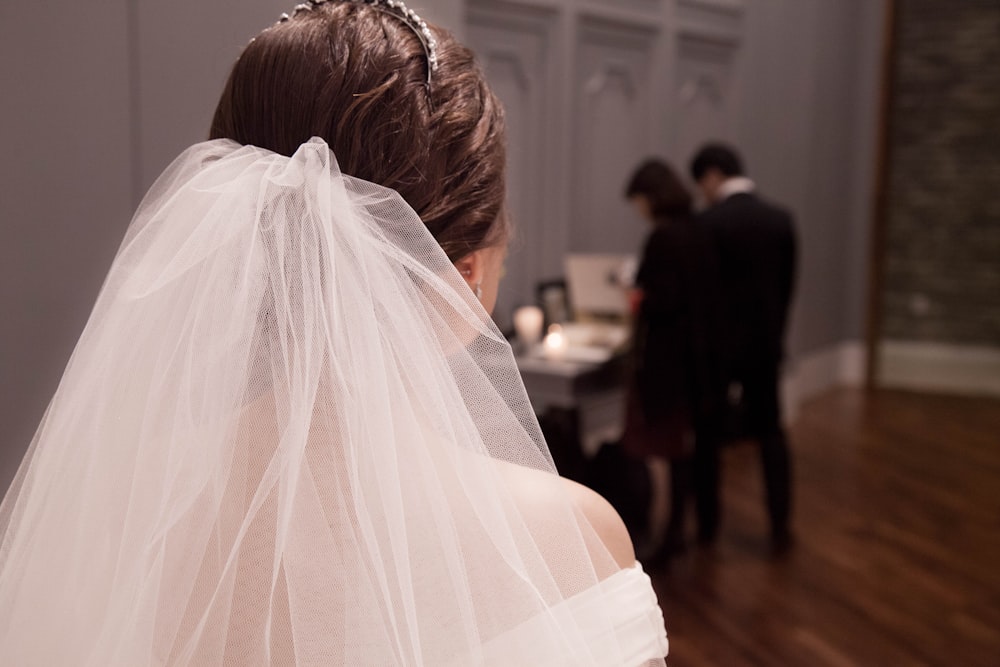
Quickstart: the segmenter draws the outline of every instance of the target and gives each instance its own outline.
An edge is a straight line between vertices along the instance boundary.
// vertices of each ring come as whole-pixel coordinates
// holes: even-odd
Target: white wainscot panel
[[[737,36],[742,33],[742,21],[745,10],[745,0],[677,0],[677,14],[679,23],[687,29],[705,32],[711,32],[722,35]]]
[[[650,154],[651,122],[655,115],[651,106],[651,63],[657,31],[647,26],[631,26],[584,17],[579,26],[574,98],[573,197],[570,244],[573,251],[638,253],[646,230],[622,196],[626,183],[635,167]]]
[[[607,16],[612,13],[616,12],[629,13],[627,12],[642,13],[658,18],[667,0],[582,0],[581,5],[587,13]]]
[[[681,33],[678,38],[677,74],[675,78],[674,148],[673,163],[684,175],[693,154],[704,141],[716,140],[731,141],[735,136],[737,113],[732,93],[733,65],[738,46],[738,42],[701,36],[691,33]]]
[[[494,316],[501,327],[508,327],[513,308],[534,301],[534,286],[543,276],[541,261],[546,221],[546,196],[551,196],[550,155],[547,145],[547,127],[551,122],[551,48],[555,17],[553,12],[485,0],[470,3],[468,10],[467,38],[484,68],[490,84],[505,106],[508,138],[508,203],[514,229],[506,265],[506,271]]]

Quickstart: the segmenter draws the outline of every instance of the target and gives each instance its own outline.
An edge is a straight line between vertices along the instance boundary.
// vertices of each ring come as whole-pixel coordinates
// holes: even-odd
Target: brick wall
[[[884,265],[883,338],[897,340],[1000,346],[1000,0],[896,0],[895,84],[891,106],[888,196],[887,254]]]

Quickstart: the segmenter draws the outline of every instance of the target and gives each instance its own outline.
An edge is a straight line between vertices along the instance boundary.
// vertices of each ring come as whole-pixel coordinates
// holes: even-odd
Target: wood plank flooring
[[[794,548],[783,557],[769,556],[758,452],[754,446],[739,444],[726,449],[723,458],[724,517],[719,542],[712,550],[691,547],[664,569],[651,573],[664,611],[671,644],[670,667],[804,665],[812,666],[911,665],[1000,666],[1000,401],[878,391],[836,390],[805,406],[791,432],[795,471]]]

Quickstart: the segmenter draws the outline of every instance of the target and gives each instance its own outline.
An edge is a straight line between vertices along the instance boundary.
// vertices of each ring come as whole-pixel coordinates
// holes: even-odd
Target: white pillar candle
[[[513,321],[517,339],[526,346],[530,346],[539,342],[542,338],[544,315],[542,309],[536,306],[525,306],[516,309],[513,315]]]

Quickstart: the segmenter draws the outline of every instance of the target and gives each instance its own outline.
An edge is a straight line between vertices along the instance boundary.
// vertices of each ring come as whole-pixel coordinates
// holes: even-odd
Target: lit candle
[[[561,326],[556,323],[550,326],[543,343],[546,357],[552,359],[558,359],[562,357],[565,351],[567,344],[566,338]]]

